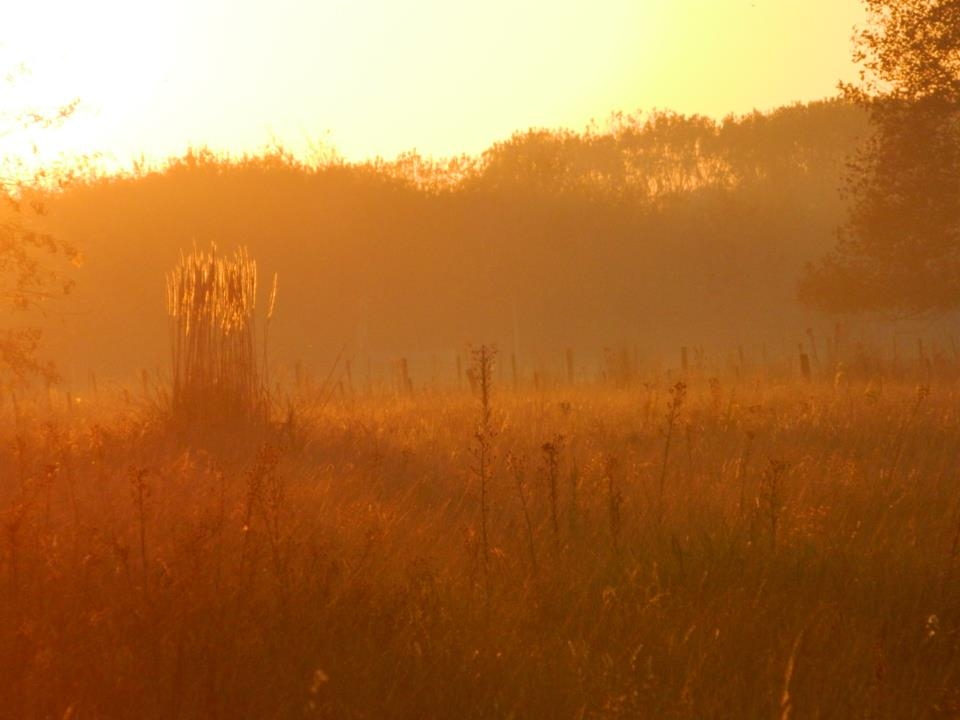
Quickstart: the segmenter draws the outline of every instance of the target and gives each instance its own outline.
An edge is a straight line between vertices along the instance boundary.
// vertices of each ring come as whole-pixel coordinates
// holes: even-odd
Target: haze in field
[[[858,0],[624,0],[455,3],[447,0],[326,0],[322,1],[178,0],[159,2],[36,0],[5,7],[0,43],[7,60],[28,65],[32,74],[17,85],[15,99],[48,108],[76,97],[83,101],[79,113],[65,128],[43,135],[41,154],[99,153],[107,166],[126,166],[134,156],[157,160],[182,153],[189,145],[243,153],[276,141],[304,156],[323,142],[350,160],[392,156],[411,149],[433,156],[473,155],[522,128],[537,127],[580,129],[614,111],[658,108],[717,117],[834,96],[838,80],[855,76],[850,57],[852,27],[864,19]],[[6,138],[5,151],[25,152],[35,137]]]
[[[325,368],[341,350],[377,374],[403,356],[418,383],[454,373],[454,358],[468,342],[494,342],[515,356],[523,374],[556,364],[569,347],[595,368],[612,348],[629,348],[632,355],[675,362],[681,345],[712,352],[792,356],[809,329],[833,335],[836,318],[797,302],[805,267],[829,253],[848,211],[839,193],[849,160],[870,130],[864,108],[837,97],[837,82],[855,77],[851,37],[866,18],[858,0],[674,0],[466,4],[427,1],[122,3],[100,0],[90,3],[23,2],[10,11],[0,35],[12,75],[5,107],[48,111],[79,97],[79,108],[61,125],[0,134],[3,155],[37,151],[41,160],[82,155],[121,174],[87,178],[46,200],[46,214],[28,222],[81,251],[85,265],[64,270],[76,285],[69,297],[49,302],[40,318],[49,352],[70,382],[97,372],[122,379],[145,367],[163,373],[168,359],[163,279],[184,249],[247,247],[267,282],[277,271],[281,290],[269,348],[277,366]]]
[[[455,0],[17,2],[0,15],[0,253],[0,717],[254,720],[536,718],[599,720],[735,718],[960,718],[960,251],[960,0],[620,0],[462,3]]]

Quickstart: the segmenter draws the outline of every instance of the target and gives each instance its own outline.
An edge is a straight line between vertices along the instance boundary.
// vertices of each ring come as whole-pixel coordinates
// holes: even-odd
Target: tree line
[[[536,129],[518,133],[477,157],[435,161],[411,153],[391,161],[305,163],[279,149],[234,159],[198,150],[156,168],[76,184],[51,202],[47,230],[83,249],[86,262],[71,304],[75,314],[57,330],[59,350],[76,364],[122,371],[161,363],[166,356],[161,280],[182,249],[213,242],[226,249],[245,244],[264,269],[280,273],[281,294],[272,332],[279,358],[324,358],[341,346],[382,358],[402,353],[441,353],[479,337],[531,357],[571,346],[594,349],[626,342],[652,354],[685,343],[776,343],[814,317],[795,300],[804,265],[829,250],[844,210],[839,194],[846,155],[868,131],[867,116],[850,102],[826,101],[718,121],[669,113],[614,116],[606,125],[579,132]]]

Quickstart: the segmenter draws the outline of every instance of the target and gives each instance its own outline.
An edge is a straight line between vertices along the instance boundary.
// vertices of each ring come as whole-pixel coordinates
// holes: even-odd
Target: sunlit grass
[[[214,451],[180,445],[139,409],[109,403],[58,413],[21,405],[17,422],[4,405],[0,559],[0,695],[15,717],[675,717],[948,716],[956,701],[958,525],[956,390],[889,384],[880,392],[855,385],[722,385],[691,377],[682,403],[666,381],[615,390],[594,386],[489,396],[488,465],[481,475],[476,465],[478,401],[468,394],[424,393],[335,398],[265,431],[256,443]]]

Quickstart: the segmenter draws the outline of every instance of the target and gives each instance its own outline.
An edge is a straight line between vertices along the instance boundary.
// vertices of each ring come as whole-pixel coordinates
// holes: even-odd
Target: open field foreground
[[[69,412],[16,408],[5,397],[0,452],[0,713],[9,718],[853,718],[957,717],[960,713],[960,444],[957,387],[862,384],[728,385],[691,378],[688,388],[662,382],[623,389],[575,388],[513,394],[493,389],[486,427],[478,398],[467,393],[343,398],[322,405],[298,400],[285,420],[259,430],[208,431],[195,443],[147,404],[105,402]]]

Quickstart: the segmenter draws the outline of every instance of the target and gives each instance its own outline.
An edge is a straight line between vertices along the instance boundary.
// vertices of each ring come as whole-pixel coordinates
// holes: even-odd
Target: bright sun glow
[[[278,141],[300,153],[317,140],[331,144],[350,160],[414,150],[433,155],[476,153],[512,132],[534,126],[583,128],[592,118],[602,122],[611,111],[661,108],[719,116],[833,95],[838,79],[852,76],[849,37],[862,16],[859,0],[622,0],[452,3],[447,0],[273,0],[170,0],[162,2],[36,0],[6,9],[0,40],[5,70],[23,62],[32,72],[7,91],[8,107],[51,107],[78,97],[83,104],[65,128],[43,134],[42,155],[100,153],[108,164],[128,164],[133,157],[162,158],[199,145],[238,152]],[[5,153],[26,154],[34,137],[6,138]]]

